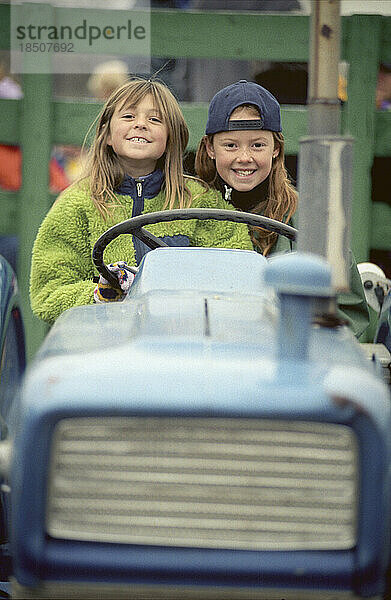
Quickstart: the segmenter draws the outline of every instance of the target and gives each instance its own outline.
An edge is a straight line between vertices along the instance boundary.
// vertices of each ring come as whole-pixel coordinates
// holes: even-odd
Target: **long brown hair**
[[[113,92],[106,102],[97,118],[96,130],[94,140],[90,148],[87,164],[82,177],[90,177],[90,185],[93,202],[104,218],[108,215],[110,206],[115,205],[116,199],[114,191],[123,181],[125,173],[118,160],[115,152],[107,142],[110,128],[110,122],[116,108],[128,104],[137,105],[146,95],[151,95],[155,104],[167,126],[168,134],[166,149],[163,155],[157,162],[157,167],[162,169],[165,175],[164,186],[166,197],[164,209],[177,207],[181,208],[190,206],[192,200],[191,193],[186,186],[183,170],[183,155],[189,139],[189,132],[178,102],[165,84],[159,81],[140,78],[133,78]]]
[[[289,222],[297,207],[297,193],[290,181],[284,163],[284,138],[281,132],[272,132],[274,141],[274,147],[279,149],[279,153],[273,160],[272,167],[269,178],[269,187],[266,200],[255,207],[252,212],[283,222]],[[212,187],[216,189],[217,173],[215,161],[207,154],[206,143],[208,139],[211,145],[213,141],[213,135],[204,135],[200,142],[195,156],[195,170],[197,175]],[[255,246],[259,247],[263,255],[267,255],[277,239],[278,234],[259,227],[249,227],[251,239]],[[259,118],[259,111],[252,105],[244,105],[237,108],[250,108],[254,110]]]

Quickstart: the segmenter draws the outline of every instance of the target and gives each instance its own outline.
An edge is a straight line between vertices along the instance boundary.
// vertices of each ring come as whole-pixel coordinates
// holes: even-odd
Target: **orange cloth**
[[[1,144],[0,147],[0,187],[7,190],[16,191],[20,189],[22,181],[21,173],[22,171],[22,154],[20,148],[16,146],[6,145]],[[70,184],[63,170],[56,160],[52,158],[49,164],[50,186],[50,192],[58,193],[65,189]]]

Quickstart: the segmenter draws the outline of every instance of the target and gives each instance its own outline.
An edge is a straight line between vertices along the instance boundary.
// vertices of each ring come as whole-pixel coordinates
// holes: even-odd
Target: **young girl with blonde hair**
[[[294,216],[298,201],[297,193],[289,179],[284,164],[284,140],[281,123],[280,106],[276,98],[267,90],[258,84],[242,80],[219,91],[213,98],[210,104],[205,136],[201,139],[196,155],[195,165],[197,175],[220,193],[221,197],[231,203],[238,210],[259,214],[294,225]],[[338,296],[338,304],[340,316],[347,321],[358,337],[369,324],[369,315],[364,293],[356,264],[352,255],[350,274],[351,293]],[[276,252],[291,250],[287,239],[275,233],[256,227],[249,227],[254,249],[266,256]]]
[[[36,315],[51,323],[65,310],[73,306],[123,299],[134,276],[116,262],[120,259],[130,265],[138,265],[147,248],[136,237],[120,235],[105,250],[105,260],[118,278],[121,291],[112,288],[96,271],[91,256],[94,243],[111,226],[137,215],[172,208],[233,208],[197,179],[184,176],[182,168],[183,155],[188,141],[188,130],[178,103],[167,87],[162,82],[134,78],[114,92],[107,101],[99,116],[85,176],[62,193],[56,201],[41,225],[33,249],[30,290],[32,308]],[[252,249],[246,226],[226,222],[196,221],[192,220],[155,224],[147,228],[170,245],[188,246],[192,245]]]

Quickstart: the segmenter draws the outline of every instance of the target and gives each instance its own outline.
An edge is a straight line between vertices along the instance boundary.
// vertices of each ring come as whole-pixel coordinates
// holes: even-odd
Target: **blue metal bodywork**
[[[391,290],[390,290],[384,301],[380,315],[377,329],[375,337],[375,342],[380,343],[385,345],[391,353]]]
[[[121,303],[73,308],[63,314],[54,325],[33,364],[29,367],[17,408],[21,417],[15,441],[11,474],[12,504],[12,542],[15,578],[21,586],[30,587],[45,581],[123,583],[158,587],[162,585],[243,589],[275,588],[350,592],[359,597],[374,597],[382,592],[389,555],[391,420],[389,392],[347,327],[324,327],[311,325],[312,299],[330,295],[330,271],[326,264],[314,258],[292,254],[268,261],[255,252],[193,248],[161,248],[147,253],[127,299]],[[46,510],[50,467],[50,452],[54,428],[63,418],[125,416],[238,418],[301,421],[342,424],[354,431],[359,449],[359,515],[357,525],[357,544],[350,549],[334,551],[261,551],[151,546],[56,539],[46,534]]]
[[[21,380],[26,365],[25,342],[19,295],[16,277],[13,270],[7,261],[0,254],[0,439],[4,440],[14,433],[15,421],[14,414],[15,398],[18,393]]]
[[[24,334],[20,306],[19,296],[16,278],[13,270],[7,261],[0,254],[0,440],[7,440],[14,434],[15,418],[13,411],[21,380],[26,364]],[[9,496],[7,489],[1,486],[0,499],[0,592],[9,592],[8,578],[11,573],[11,562],[8,542]],[[2,478],[1,483],[5,483]]]

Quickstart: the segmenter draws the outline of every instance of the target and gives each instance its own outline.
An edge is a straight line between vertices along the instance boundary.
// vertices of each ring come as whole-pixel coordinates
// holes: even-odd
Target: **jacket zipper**
[[[136,181],[136,186],[137,200],[134,204],[132,214],[132,216],[136,216],[141,214],[142,210],[141,201],[143,193],[143,185],[141,181]],[[139,239],[132,235],[134,250],[135,248],[135,254],[137,265],[139,263],[144,253],[143,249],[143,245]]]
[[[226,185],[224,185],[225,190],[225,194],[224,197],[225,201],[230,202],[231,200],[232,188],[231,188]]]

